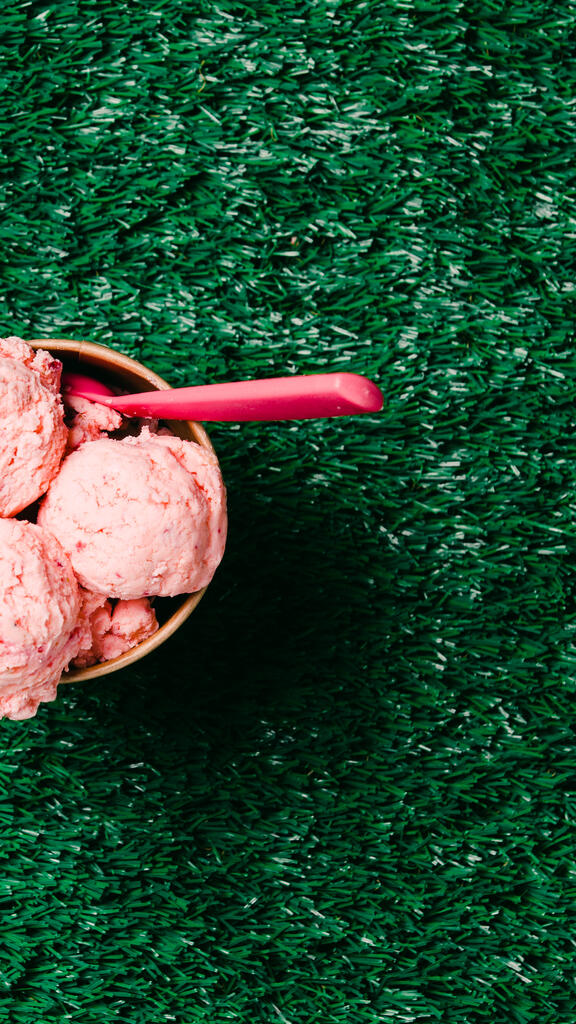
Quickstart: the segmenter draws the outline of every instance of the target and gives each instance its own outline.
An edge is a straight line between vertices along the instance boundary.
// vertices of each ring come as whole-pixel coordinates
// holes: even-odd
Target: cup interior
[[[171,388],[168,382],[148,368],[131,358],[99,344],[67,339],[34,339],[28,342],[32,347],[45,349],[61,361],[65,369],[94,376],[111,387],[117,387],[128,393]],[[75,683],[110,674],[138,661],[163,644],[188,618],[196,607],[206,591],[206,587],[195,593],[174,598],[157,598],[154,605],[159,621],[159,628],[153,635],[125,653],[113,659],[83,669],[72,669],[62,675],[61,683]],[[192,421],[166,421],[167,426],[175,435],[187,440],[192,440],[214,451],[207,433],[201,425]]]

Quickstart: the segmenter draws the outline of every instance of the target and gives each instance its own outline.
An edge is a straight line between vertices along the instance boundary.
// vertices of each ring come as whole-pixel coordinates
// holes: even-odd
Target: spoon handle
[[[367,378],[353,373],[337,372],[324,374],[301,375],[195,386],[110,397],[76,388],[70,389],[128,415],[147,416],[204,421],[231,421],[236,422],[286,420],[330,417],[380,411],[383,404],[383,395],[377,386]]]

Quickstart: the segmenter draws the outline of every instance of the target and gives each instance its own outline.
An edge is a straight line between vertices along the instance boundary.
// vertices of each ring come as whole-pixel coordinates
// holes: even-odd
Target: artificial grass
[[[61,687],[58,700],[27,723],[1,723],[0,946],[4,949],[0,1009],[12,1021],[227,1022],[537,1022],[574,1022],[575,789],[574,411],[574,3],[414,2],[159,3],[14,3],[0,15],[1,332],[30,337],[86,337],[140,357],[173,383],[336,368],[372,375],[387,394],[384,413],[360,419],[211,428],[230,492],[229,551],[206,597],[179,636],[136,668],[82,687]]]

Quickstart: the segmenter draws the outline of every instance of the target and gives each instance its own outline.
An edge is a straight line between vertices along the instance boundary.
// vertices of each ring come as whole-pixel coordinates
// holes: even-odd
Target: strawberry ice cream
[[[42,351],[36,352],[18,337],[0,339],[0,516],[12,516],[31,504],[45,492],[58,471],[67,440],[68,432],[64,422],[64,411],[59,391],[60,385],[61,363]]]
[[[78,620],[81,605],[80,590],[70,562],[58,541],[47,531],[35,524],[14,519],[0,519],[0,715],[18,719],[32,717],[40,702],[53,700],[61,674],[79,650],[81,631]]]
[[[66,457],[38,512],[38,522],[57,537],[68,554],[79,582],[91,591],[118,598],[137,599],[146,596],[168,596],[197,591],[209,583],[223,555],[226,536],[226,508],[224,487],[216,458],[211,451],[193,442],[167,435],[155,435],[144,427],[139,435],[118,440],[108,438],[86,443]]]
[[[66,395],[66,402],[67,412],[70,423],[66,448],[67,452],[76,449],[84,442],[98,439],[105,436],[110,432],[118,430],[123,425],[123,418],[121,414],[103,405],[100,405],[78,396]]]
[[[222,557],[226,538],[226,494],[217,460],[210,448],[156,429],[157,423],[126,422],[120,414],[81,399],[66,400],[65,410],[60,395],[61,363],[44,350],[34,350],[19,338],[0,339],[0,716],[16,719],[32,717],[41,702],[54,699],[59,680],[69,668],[82,668],[115,659],[152,636],[159,627],[153,599],[194,593],[208,585]],[[121,429],[134,431],[120,438],[107,436]]]
[[[81,589],[82,604],[80,620],[84,628],[79,651],[73,658],[72,667],[77,668],[84,668],[100,662],[110,660],[124,653],[154,634],[158,628],[156,613],[149,600],[145,598],[113,602],[101,595]]]

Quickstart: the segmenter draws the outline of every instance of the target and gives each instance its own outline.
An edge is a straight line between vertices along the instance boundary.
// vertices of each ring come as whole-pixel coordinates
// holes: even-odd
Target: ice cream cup
[[[161,377],[137,361],[110,348],[90,342],[64,339],[34,339],[28,342],[34,348],[41,348],[50,352],[63,363],[65,369],[92,375],[113,387],[119,387],[129,393],[154,389],[167,389],[171,386]],[[158,598],[154,604],[160,624],[159,629],[152,636],[118,657],[86,668],[69,670],[62,675],[61,683],[76,683],[106,675],[120,670],[138,661],[159,647],[182,626],[197,606],[206,591],[206,587],[195,593],[174,598]],[[207,433],[200,424],[190,421],[168,421],[167,425],[174,434],[185,439],[194,441],[213,451],[213,447]]]

